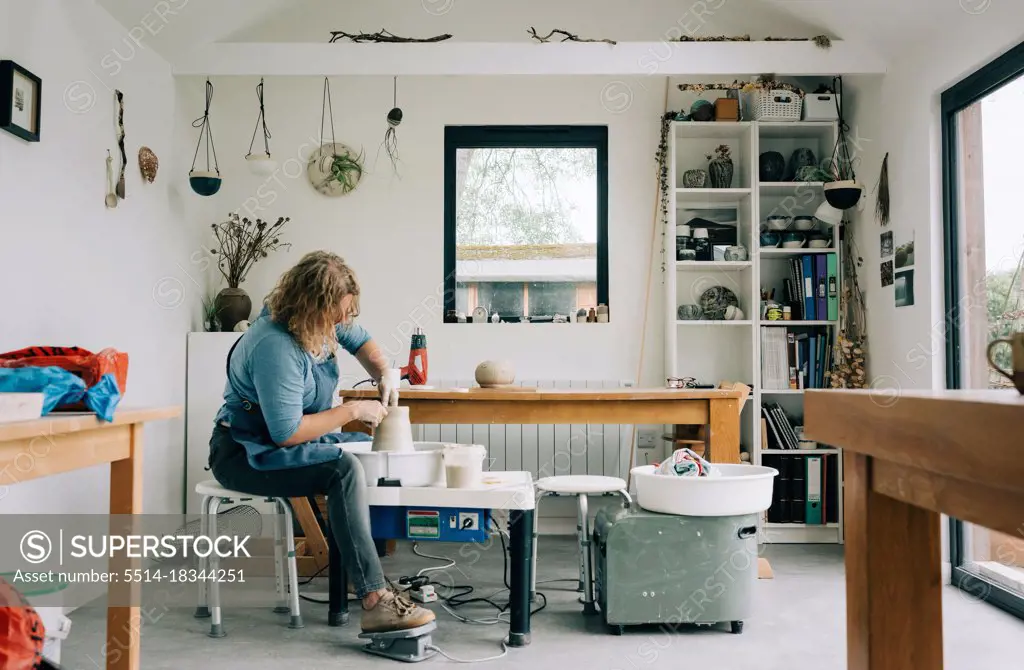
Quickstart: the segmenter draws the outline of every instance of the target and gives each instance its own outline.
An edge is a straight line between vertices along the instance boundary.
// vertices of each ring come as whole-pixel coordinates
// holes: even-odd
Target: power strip
[[[412,599],[421,603],[428,603],[437,601],[438,597],[432,585],[423,585],[421,586],[410,590],[409,593]]]

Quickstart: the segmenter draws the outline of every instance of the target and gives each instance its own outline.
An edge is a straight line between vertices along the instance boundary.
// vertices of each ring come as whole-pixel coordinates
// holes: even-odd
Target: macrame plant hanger
[[[849,127],[843,114],[842,101],[842,79],[839,75],[833,78],[833,88],[837,112],[838,126],[837,139],[832,156],[832,163],[834,167],[836,180],[850,180],[857,181],[849,148],[847,138]]]
[[[199,137],[190,173],[190,183],[194,191],[200,195],[209,196],[214,194],[219,190],[221,183],[221,178],[212,134],[212,130],[209,116],[213,94],[213,86],[208,78],[206,82],[204,114],[193,122],[192,127],[200,129]],[[205,141],[206,165],[206,171],[196,174],[195,168],[200,150],[203,146]],[[210,162],[211,154],[213,158],[213,164],[212,171]]]
[[[395,175],[399,177],[398,170],[399,154],[398,147],[397,128],[403,120],[403,110],[397,106],[397,75],[393,80],[393,106],[387,115],[387,127],[381,147],[385,149],[391,161]],[[380,150],[378,148],[378,158]]]
[[[247,156],[247,159],[253,155],[253,148],[257,134],[262,126],[265,153],[267,158],[271,157],[269,142],[271,135],[266,123],[264,99],[264,81],[262,77],[256,88],[257,96],[259,103],[259,113]]]

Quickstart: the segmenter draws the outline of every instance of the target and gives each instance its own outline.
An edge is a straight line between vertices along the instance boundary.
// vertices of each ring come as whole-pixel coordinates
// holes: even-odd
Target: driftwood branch
[[[543,37],[538,34],[535,28],[531,27],[528,31],[531,37],[541,43],[547,43],[551,41],[553,36],[557,34],[562,36],[561,42],[571,41],[576,42],[598,43],[601,42],[614,45],[618,43],[610,39],[592,39],[582,38],[565,30],[557,29],[553,30]]]
[[[342,31],[331,31],[331,35],[330,44],[342,40],[348,40],[355,43],[431,43],[444,41],[451,38],[452,34],[444,34],[432,37],[424,38],[415,38],[401,37],[383,29],[376,33],[349,33]]]

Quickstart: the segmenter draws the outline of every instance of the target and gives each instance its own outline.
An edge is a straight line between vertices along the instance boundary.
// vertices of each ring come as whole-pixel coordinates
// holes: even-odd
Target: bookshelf
[[[666,284],[665,377],[693,377],[703,384],[737,380],[752,386],[752,399],[746,403],[741,418],[741,449],[755,465],[778,458],[830,458],[835,460],[836,521],[809,524],[800,522],[767,522],[767,513],[762,520],[761,541],[784,543],[842,543],[844,534],[842,508],[842,454],[824,445],[817,449],[778,449],[769,436],[762,436],[762,406],[777,405],[799,426],[803,421],[803,388],[762,388],[762,327],[835,337],[839,325],[836,319],[820,318],[769,322],[762,318],[760,300],[762,286],[775,287],[777,300],[794,259],[814,258],[840,258],[841,238],[838,228],[833,231],[832,242],[827,248],[759,248],[760,225],[770,214],[812,215],[825,198],[821,182],[760,182],[758,172],[759,155],[766,151],[778,151],[788,160],[796,148],[810,148],[818,160],[830,157],[837,131],[835,122],[762,123],[756,121],[736,123],[674,122],[669,137],[669,213],[665,234]],[[747,261],[676,261],[676,227],[702,216],[701,210],[708,210],[712,221],[720,220],[726,210],[734,211],[736,242],[748,249]],[[679,320],[676,313],[678,305],[697,303],[701,293],[714,286],[724,286],[736,294],[743,317],[735,321]],[[735,172],[730,188],[685,188],[683,175],[687,170],[708,168],[706,157],[722,144],[730,146]]]

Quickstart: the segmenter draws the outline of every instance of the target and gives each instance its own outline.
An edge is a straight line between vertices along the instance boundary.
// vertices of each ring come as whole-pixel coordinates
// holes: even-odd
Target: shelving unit
[[[668,137],[670,198],[665,238],[666,278],[666,317],[665,345],[666,377],[693,377],[701,382],[740,381],[753,387],[752,397],[741,414],[741,449],[750,455],[750,462],[760,464],[762,454],[798,456],[831,455],[838,460],[838,482],[842,482],[842,458],[838,450],[826,448],[811,450],[762,450],[761,409],[765,402],[780,405],[790,416],[802,420],[804,389],[762,389],[760,327],[790,327],[837,332],[837,320],[763,321],[760,316],[760,288],[784,277],[792,257],[809,254],[840,254],[840,230],[834,230],[833,243],[827,248],[759,248],[760,223],[773,213],[812,215],[825,197],[821,182],[759,182],[758,158],[764,151],[778,151],[788,160],[796,148],[811,148],[818,160],[831,156],[838,128],[833,122],[675,122]],[[727,208],[737,210],[737,243],[748,248],[748,261],[675,261],[676,225],[687,223],[698,210]],[[838,492],[839,522],[816,524],[762,522],[761,541],[788,543],[842,543],[844,534],[841,488]],[[734,321],[681,321],[675,316],[678,305],[697,302],[701,292],[718,284],[735,292],[745,319]],[[683,188],[683,172],[692,169],[707,169],[707,158],[721,143],[730,146],[735,172],[731,188]]]

